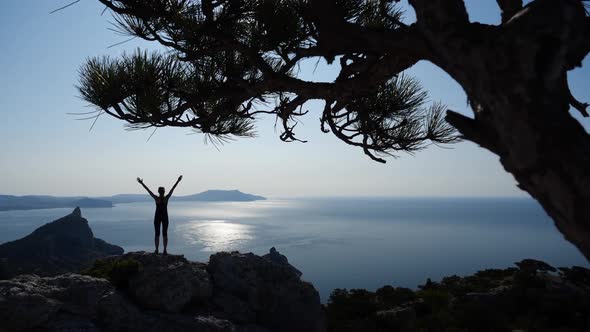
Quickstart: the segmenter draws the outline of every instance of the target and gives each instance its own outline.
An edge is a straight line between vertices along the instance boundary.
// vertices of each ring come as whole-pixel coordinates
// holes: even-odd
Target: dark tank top
[[[155,198],[156,206],[156,214],[159,215],[167,215],[167,205],[168,201],[167,197],[159,197],[159,196]]]

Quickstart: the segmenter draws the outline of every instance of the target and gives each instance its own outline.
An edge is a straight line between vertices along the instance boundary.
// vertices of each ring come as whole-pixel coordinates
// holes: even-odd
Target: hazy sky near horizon
[[[219,147],[204,143],[204,136],[179,128],[160,128],[148,142],[151,131],[125,131],[123,122],[106,116],[101,117],[90,132],[91,121],[79,121],[72,114],[91,110],[77,95],[78,69],[88,57],[119,54],[147,44],[136,40],[111,48],[107,46],[128,39],[109,30],[112,19],[108,14],[100,16],[103,7],[95,0],[83,0],[74,6],[54,14],[48,13],[70,1],[4,0],[0,3],[0,110],[2,117],[0,124],[0,194],[102,195],[142,192],[134,178],[141,176],[149,186],[170,186],[180,173],[185,178],[176,191],[180,194],[188,194],[210,189],[239,189],[246,192],[270,196],[523,196],[511,175],[504,171],[496,156],[470,142],[456,144],[447,149],[432,146],[414,155],[400,154],[398,159],[388,158],[387,165],[372,161],[359,149],[347,145],[330,134],[323,134],[318,126],[322,103],[312,102],[306,105],[310,112],[297,127],[297,135],[309,143],[282,143],[278,137],[280,132],[274,128],[274,117],[261,118],[257,123],[258,138],[237,140]],[[422,61],[407,72],[419,78],[430,93],[430,101],[443,101],[450,109],[471,115],[464,92],[461,87],[439,69]],[[501,19],[495,0],[467,0],[471,21],[496,24]],[[588,58],[584,68],[570,73],[573,94],[581,100],[590,102],[590,94],[587,90],[589,68]],[[320,64],[314,74],[314,61],[302,65],[301,77],[317,80],[332,80],[339,69]],[[587,129],[589,120],[582,120]]]

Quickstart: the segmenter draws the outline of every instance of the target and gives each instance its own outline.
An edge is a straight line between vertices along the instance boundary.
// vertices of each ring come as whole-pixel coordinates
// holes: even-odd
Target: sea
[[[243,202],[169,202],[169,253],[183,255],[190,260],[207,262],[210,255],[220,251],[252,252],[262,256],[273,246],[304,274],[302,278],[313,283],[325,303],[335,288],[362,288],[374,290],[385,285],[415,289],[429,278],[435,281],[450,275],[468,275],[485,268],[506,268],[525,258],[542,260],[554,266],[579,266],[590,267],[588,262],[573,245],[566,241],[536,201],[528,198],[272,198],[263,201]],[[153,203],[128,203],[109,208],[82,208],[82,214],[88,221],[96,237],[121,246],[127,251],[153,251],[153,216],[155,207]],[[41,225],[71,213],[72,209],[52,209],[0,212],[0,244],[25,236]]]

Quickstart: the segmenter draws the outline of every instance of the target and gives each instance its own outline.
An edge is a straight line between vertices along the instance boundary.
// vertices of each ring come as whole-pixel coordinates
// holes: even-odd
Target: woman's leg
[[[166,254],[167,254],[167,249],[168,239],[167,232],[168,228],[168,224],[169,224],[167,216],[162,220],[162,225],[163,241],[164,249],[163,253]]]
[[[160,230],[160,226],[161,222],[159,218],[155,218],[154,221],[155,239],[154,238],[155,249],[155,253],[157,254],[159,250],[159,242]]]

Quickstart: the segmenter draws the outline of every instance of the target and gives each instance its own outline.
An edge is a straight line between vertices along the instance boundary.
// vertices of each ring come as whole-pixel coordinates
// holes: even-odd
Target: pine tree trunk
[[[540,1],[521,12],[500,27],[444,21],[440,16],[421,25],[425,37],[430,41],[434,56],[430,60],[443,69],[463,86],[474,111],[474,120],[450,111],[447,118],[466,138],[497,154],[504,168],[514,176],[520,187],[538,201],[552,218],[560,232],[590,260],[590,138],[580,123],[568,113],[572,99],[567,82],[567,71],[580,64],[587,51],[588,24],[581,1]]]

